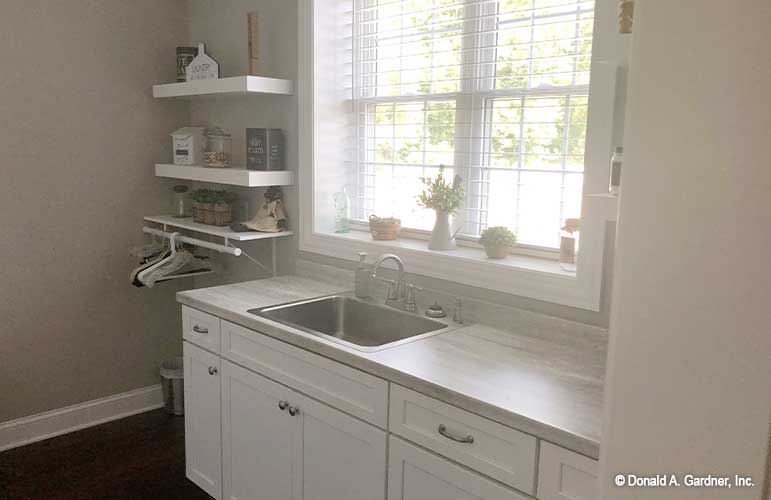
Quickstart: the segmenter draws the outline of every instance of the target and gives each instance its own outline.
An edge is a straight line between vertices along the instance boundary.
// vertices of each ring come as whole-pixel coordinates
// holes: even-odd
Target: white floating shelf
[[[194,222],[192,218],[176,218],[172,216],[147,216],[143,219],[147,221],[206,234],[212,235],[235,241],[245,241],[276,238],[290,236],[294,233],[291,231],[285,231],[277,233],[259,232],[237,232],[233,231],[227,226],[223,227],[203,224]]]
[[[224,78],[187,82],[153,85],[153,97],[158,98],[189,97],[195,96],[225,94],[268,94],[293,95],[293,82],[289,80],[255,76],[238,76]]]
[[[294,184],[294,173],[290,171],[256,171],[239,168],[213,168],[197,166],[184,166],[169,164],[155,164],[155,176],[162,177],[180,179],[214,183],[250,187],[273,186],[285,186]]]

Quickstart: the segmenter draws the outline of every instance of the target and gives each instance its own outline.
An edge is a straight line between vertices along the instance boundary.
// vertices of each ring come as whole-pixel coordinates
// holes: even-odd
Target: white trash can
[[[163,397],[166,411],[170,414],[177,415],[184,415],[184,370],[182,357],[178,357],[173,359],[164,361],[161,365],[160,370]]]

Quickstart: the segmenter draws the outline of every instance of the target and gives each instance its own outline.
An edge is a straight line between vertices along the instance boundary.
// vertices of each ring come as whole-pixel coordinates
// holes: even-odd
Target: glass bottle
[[[225,132],[219,127],[206,128],[203,135],[204,140],[203,153],[204,162],[207,167],[224,168],[230,167],[232,140],[231,135]]]
[[[348,233],[351,231],[350,218],[351,217],[350,210],[350,199],[345,188],[343,190],[334,194],[335,217],[334,224],[334,233]]]
[[[567,271],[575,272],[577,268],[576,262],[577,262],[579,229],[580,219],[576,218],[566,218],[563,227],[561,228],[559,261],[561,268]]]
[[[185,185],[176,185],[172,188],[173,192],[173,216],[179,218],[191,217],[191,207],[188,190],[190,189]]]

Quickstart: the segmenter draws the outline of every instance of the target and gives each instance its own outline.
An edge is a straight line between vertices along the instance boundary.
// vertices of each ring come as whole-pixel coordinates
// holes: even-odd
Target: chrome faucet
[[[412,284],[405,283],[404,274],[404,267],[402,259],[394,254],[384,254],[377,259],[373,265],[372,278],[388,283],[389,287],[385,303],[388,305],[393,302],[399,303],[401,308],[412,313],[416,313],[418,309],[415,294],[416,291],[423,291],[423,289]],[[393,260],[396,264],[398,269],[397,280],[392,280],[376,276],[379,268],[386,260]]]
[[[373,265],[373,270],[372,277],[389,284],[388,295],[387,293],[386,304],[392,301],[402,301],[404,294],[404,290],[405,286],[404,281],[404,267],[402,259],[394,254],[384,254],[378,257]],[[377,276],[377,272],[379,268],[386,260],[393,260],[396,264],[398,269],[397,280],[391,280]]]

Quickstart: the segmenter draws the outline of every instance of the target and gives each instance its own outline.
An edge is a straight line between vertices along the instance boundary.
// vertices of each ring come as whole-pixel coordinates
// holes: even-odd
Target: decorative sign
[[[186,77],[188,82],[200,80],[216,79],[219,78],[219,67],[217,62],[205,53],[204,44],[200,43],[198,46],[198,54],[186,68]]]

